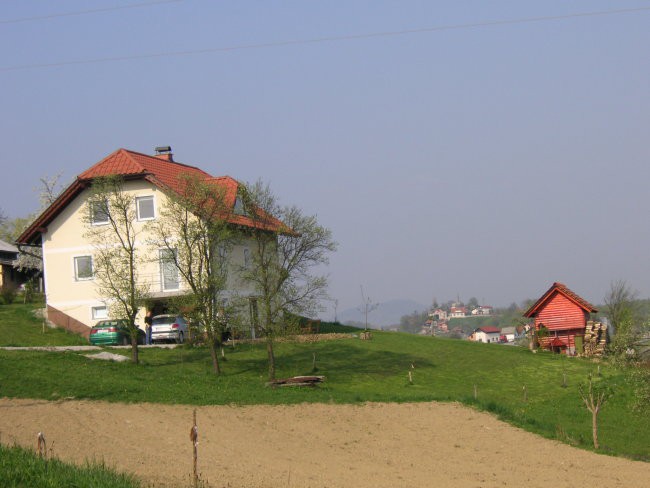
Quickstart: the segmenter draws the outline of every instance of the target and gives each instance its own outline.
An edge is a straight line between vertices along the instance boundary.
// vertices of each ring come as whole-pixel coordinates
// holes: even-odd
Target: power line
[[[91,14],[108,12],[120,10],[154,6],[162,4],[179,2],[184,0],[154,0],[156,1],[143,2],[119,6],[102,8],[87,10],[38,16],[4,20],[0,20],[0,24],[9,24],[29,22],[34,21],[45,20],[63,17],[76,16]]]
[[[5,67],[0,67],[0,72],[89,64],[179,56],[267,48],[271,48],[341,41],[359,40],[376,38],[400,36],[413,34],[496,26],[551,21],[584,17],[590,17],[650,11],[650,7],[639,7],[635,8],[586,12],[552,16],[534,17],[448,25],[405,30],[316,38],[311,39],[293,40],[200,49],[180,51],[172,51],[146,54],[109,57],[90,59],[26,65],[17,65]]]

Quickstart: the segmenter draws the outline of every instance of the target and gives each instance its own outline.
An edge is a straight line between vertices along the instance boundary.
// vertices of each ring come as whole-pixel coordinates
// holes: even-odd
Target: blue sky
[[[650,104],[650,10],[575,17],[575,13],[650,8],[649,1],[352,1],[224,1],[192,0],[153,3],[141,1],[4,1],[0,21],[0,134],[3,174],[0,208],[13,217],[36,210],[38,177],[62,173],[65,183],[120,146],[150,154],[157,145],[172,145],[177,160],[198,166],[215,175],[228,174],[242,181],[267,180],[285,204],[296,204],[331,228],[340,246],[328,269],[331,295],[339,300],[339,310],[359,304],[361,284],[374,302],[404,297],[423,303],[475,296],[497,306],[541,295],[553,281],[561,281],[592,302],[600,303],[612,280],[624,279],[644,297],[650,296],[649,164]],[[469,27],[406,34],[198,53],[203,50],[557,16],[564,19]],[[65,63],[181,51],[191,54],[70,65]],[[117,6],[132,8],[65,16],[51,16]],[[22,65],[58,65],[16,70]]]

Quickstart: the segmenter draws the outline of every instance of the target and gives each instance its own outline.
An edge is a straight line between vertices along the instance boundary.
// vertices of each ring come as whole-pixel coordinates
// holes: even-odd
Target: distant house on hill
[[[493,343],[499,342],[501,331],[499,328],[490,326],[483,326],[485,327],[480,327],[474,330],[474,332],[470,335],[469,339],[476,342]]]
[[[534,326],[538,334],[540,346],[559,352],[570,354],[582,353],[585,330],[591,313],[598,312],[595,307],[572,291],[562,283],[556,282],[524,313],[524,317],[534,318]]]
[[[467,312],[468,312],[467,308],[463,306],[451,306],[449,314],[449,318],[463,318],[467,316]]]
[[[492,315],[493,311],[493,307],[492,307],[488,305],[483,305],[476,308],[475,308],[471,311],[471,315],[476,316],[487,316]]]
[[[429,317],[433,319],[434,320],[447,320],[447,312],[441,308],[437,308],[429,313]]]

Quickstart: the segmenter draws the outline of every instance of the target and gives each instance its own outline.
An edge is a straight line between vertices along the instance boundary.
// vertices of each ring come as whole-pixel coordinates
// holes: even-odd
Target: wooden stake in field
[[[412,386],[413,382],[412,372],[410,369],[408,372],[409,385],[410,383]]]
[[[527,389],[525,384],[523,387],[523,401],[526,402],[527,402]]]
[[[193,484],[194,488],[198,488],[198,470],[197,466],[198,454],[198,429],[196,419],[196,408],[193,412],[193,425],[190,432],[190,439],[192,443],[193,449]]]
[[[312,368],[312,372],[316,372],[317,371],[316,364],[316,354],[314,351],[313,355]]]
[[[478,396],[478,391],[477,386],[476,384],[472,385],[474,386],[474,400],[477,400]]]
[[[36,449],[37,453],[40,458],[47,457],[46,442],[44,435],[42,432],[38,432],[37,437],[37,445]]]

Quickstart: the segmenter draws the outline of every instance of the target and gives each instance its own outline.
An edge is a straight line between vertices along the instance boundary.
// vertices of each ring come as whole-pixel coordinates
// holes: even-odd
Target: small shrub
[[[13,303],[17,295],[17,291],[15,287],[11,286],[4,286],[0,291],[1,296],[4,304],[9,305]]]
[[[24,303],[31,303],[33,302],[36,289],[33,280],[30,280],[25,283],[24,290],[24,296],[23,294]]]

